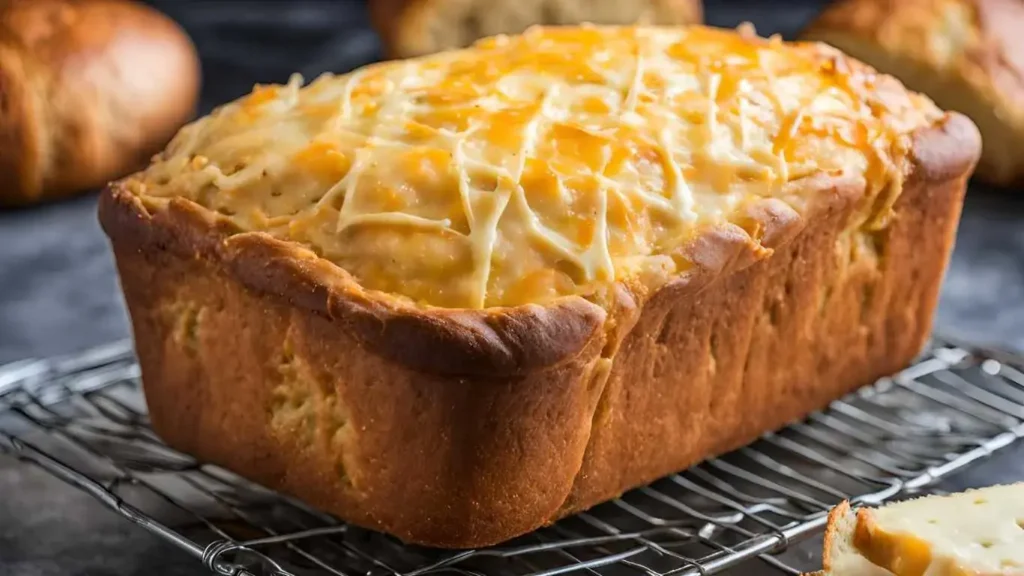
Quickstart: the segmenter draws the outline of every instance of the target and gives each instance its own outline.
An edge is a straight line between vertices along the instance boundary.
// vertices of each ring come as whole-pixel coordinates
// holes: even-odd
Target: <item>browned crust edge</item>
[[[840,533],[840,521],[851,513],[851,508],[849,502],[845,500],[831,509],[828,515],[826,527],[824,535],[823,556],[823,571],[815,574],[826,574],[831,572],[835,565],[836,560],[833,556],[833,552],[837,549],[837,540],[843,537]]]
[[[175,198],[162,207],[148,207],[120,183],[114,183],[102,193],[98,209],[102,227],[115,244],[166,249],[184,256],[197,255],[226,268],[241,284],[332,319],[374,353],[416,370],[440,375],[497,377],[521,375],[560,363],[582,351],[592,340],[605,337],[602,330],[609,315],[603,308],[579,296],[561,298],[545,305],[534,304],[477,310],[421,307],[389,294],[363,289],[347,272],[299,245],[258,233],[235,233],[226,222],[191,201]],[[783,202],[772,200],[756,206],[750,211],[751,228],[763,236],[761,245],[754,243],[745,229],[732,224],[708,231],[685,249],[698,267],[663,286],[660,297],[700,289],[717,276],[744,268],[770,254],[770,247],[783,243],[797,233],[805,221]],[[627,287],[619,285],[616,315],[628,318],[637,307],[637,298]],[[848,193],[856,188],[850,182],[843,185],[831,184],[830,188]]]
[[[100,197],[99,216],[102,227],[115,244],[166,249],[185,255],[198,255],[224,267],[245,286],[325,316],[346,329],[369,350],[408,368],[434,374],[457,376],[517,376],[555,365],[575,356],[595,339],[605,338],[604,328],[609,312],[579,296],[561,298],[545,305],[534,304],[477,310],[423,307],[381,292],[363,289],[347,272],[297,244],[278,240],[262,233],[235,233],[225,221],[191,201],[175,198],[162,207],[147,207],[121,183],[112,183]],[[651,298],[668,298],[702,289],[712,281],[741,270],[766,257],[797,234],[816,211],[852,200],[863,184],[826,177],[817,177],[790,185],[817,187],[822,191],[802,216],[780,200],[770,199],[751,205],[741,226],[729,224],[706,231],[684,249],[696,267],[664,285]],[[980,149],[980,136],[970,119],[952,112],[933,127],[915,133],[912,156],[914,177],[929,182],[947,181],[974,169]],[[618,285],[619,301],[611,314],[628,319],[644,302],[625,285]]]
[[[148,210],[140,199],[115,182],[101,195],[99,209],[101,224],[114,243],[146,249],[154,246],[184,255],[196,255],[224,267],[244,286],[331,319],[339,324],[370,350],[399,364],[425,372],[459,376],[481,375],[512,376],[548,367],[580,352],[593,340],[603,336],[600,329],[607,315],[603,309],[579,297],[561,299],[548,306],[532,305],[478,311],[420,307],[386,294],[363,289],[343,270],[306,249],[261,233],[235,233],[223,222],[216,222],[208,212],[188,200],[174,199],[163,208]]]
[[[962,114],[948,111],[944,118],[931,127],[916,131],[913,135],[913,145],[911,153],[912,168],[910,177],[928,183],[946,182],[961,177],[969,176],[977,164],[981,148],[981,135],[972,121]]]

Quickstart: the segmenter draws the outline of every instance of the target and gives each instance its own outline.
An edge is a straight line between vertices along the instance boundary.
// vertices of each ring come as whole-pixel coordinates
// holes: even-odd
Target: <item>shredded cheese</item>
[[[659,269],[702,224],[729,221],[749,198],[777,196],[786,181],[815,171],[862,176],[872,184],[868,194],[898,193],[905,158],[890,156],[907,149],[908,134],[942,114],[928,100],[902,90],[878,90],[872,71],[836,63],[837,54],[815,45],[795,45],[712,28],[589,27],[532,29],[521,36],[483,40],[473,47],[412,60],[372,65],[342,76],[326,75],[304,87],[296,76],[285,86],[264,86],[186,127],[138,179],[142,197],[184,196],[224,215],[245,230],[258,230],[312,247],[354,275],[366,288],[386,290],[428,305],[473,308],[544,301],[569,294],[590,294],[604,284],[641,272],[645,262]]]

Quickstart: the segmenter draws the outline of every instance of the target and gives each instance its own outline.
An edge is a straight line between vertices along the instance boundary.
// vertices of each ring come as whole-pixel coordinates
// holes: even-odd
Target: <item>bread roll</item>
[[[881,71],[899,77],[909,88],[928,94],[941,107],[961,112],[971,117],[982,131],[984,152],[977,172],[981,178],[997,185],[1024,184],[1024,70],[1024,0],[839,0],[830,6],[803,34],[804,39],[824,41],[875,67]]]
[[[417,56],[454,48],[464,47],[483,37],[501,34],[517,34],[536,24],[559,25],[587,23],[602,24],[628,24],[635,23],[673,25],[700,23],[702,19],[702,0],[403,0],[369,0],[373,24],[382,38],[386,54],[393,58]]]
[[[1024,483],[1012,485],[997,486],[945,496],[933,496],[896,503],[876,509],[862,508],[855,513],[845,501],[830,513],[825,537],[824,571],[811,576],[1014,576],[1024,575]]]
[[[189,38],[172,20],[145,6],[121,0],[0,0],[0,183],[0,205],[26,204],[99,187],[143,164],[195,111],[200,81],[198,56]]]

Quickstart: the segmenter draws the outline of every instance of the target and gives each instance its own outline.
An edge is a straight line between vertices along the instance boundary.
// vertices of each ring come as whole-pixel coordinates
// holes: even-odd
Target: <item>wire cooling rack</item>
[[[845,498],[868,505],[916,491],[1024,436],[1024,358],[935,339],[911,368],[855,393],[783,431],[767,435],[753,445],[629,493],[619,499],[499,547],[453,552],[406,546],[389,537],[353,527],[215,467],[199,463],[164,446],[148,427],[138,368],[129,342],[117,343],[70,357],[25,361],[0,367],[0,447],[90,494],[115,511],[199,559],[216,574],[246,576],[301,576],[318,574],[384,576],[422,576],[440,574],[513,576],[566,574],[663,576],[713,574],[756,558],[783,574],[799,572],[774,555],[794,542],[820,533],[828,509]]]

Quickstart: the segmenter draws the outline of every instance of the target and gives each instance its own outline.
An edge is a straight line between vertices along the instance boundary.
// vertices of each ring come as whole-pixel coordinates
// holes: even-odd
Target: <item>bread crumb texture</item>
[[[799,185],[800,180],[824,175],[863,183],[863,208],[850,227],[872,230],[884,226],[908,170],[912,131],[941,119],[943,113],[925,98],[820,44],[794,44],[716,28],[569,27],[532,29],[520,36],[487,38],[469,48],[411,60],[380,63],[340,76],[326,75],[303,87],[299,77],[284,85],[257,86],[252,93],[185,127],[148,169],[125,182],[151,208],[181,196],[223,216],[241,231],[257,231],[304,245],[344,269],[366,288],[393,293],[426,305],[461,308],[519,305],[575,294],[591,297],[619,280],[649,287],[692,267],[683,250],[702,230],[729,222],[743,226],[746,209],[762,198],[779,198],[799,212],[828,187]]]
[[[346,449],[346,442],[350,433],[347,411],[338,398],[336,386],[332,385],[329,378],[318,378],[313,367],[295,353],[293,328],[290,328],[284,339],[282,348],[273,360],[278,381],[271,392],[270,432],[282,439],[295,438],[300,440],[302,446],[319,446],[324,453],[333,455],[333,468],[342,483],[350,483],[343,459]]]

